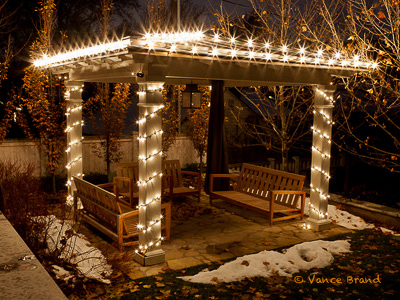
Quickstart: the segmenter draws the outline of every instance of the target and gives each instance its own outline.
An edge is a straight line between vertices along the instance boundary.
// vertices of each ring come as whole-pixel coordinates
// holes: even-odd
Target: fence
[[[309,172],[311,169],[311,158],[302,158],[295,156],[291,159],[289,159],[288,166],[288,171],[294,173],[299,174],[305,172]],[[273,158],[269,158],[267,163],[253,163],[253,164],[278,170],[282,170],[282,163],[277,161]],[[344,158],[342,155],[338,157],[332,157],[330,161],[330,167],[344,166]],[[241,164],[229,164],[229,173],[239,173],[241,168]]]
[[[15,139],[13,140],[5,140],[0,146],[0,160],[14,162],[20,164],[30,163],[37,166],[37,175],[46,176],[46,159],[43,151],[39,151],[35,144],[31,141],[27,139]],[[93,137],[85,137],[82,147],[83,169],[84,174],[92,173],[106,173],[106,164],[104,159],[97,156],[94,152],[94,147],[100,146],[100,139]],[[167,153],[167,159],[179,159],[184,167],[187,163],[199,162],[198,156],[189,137],[185,136],[179,136],[176,141],[171,147]],[[138,133],[134,132],[131,136],[125,136],[120,140],[121,146],[121,162],[138,161]],[[57,173],[65,175],[66,155],[64,155],[61,161],[61,165]],[[110,171],[115,171],[115,167],[112,163]]]

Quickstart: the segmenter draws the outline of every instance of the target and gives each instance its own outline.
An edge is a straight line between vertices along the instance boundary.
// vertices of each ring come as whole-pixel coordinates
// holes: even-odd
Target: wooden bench
[[[201,182],[200,173],[196,172],[184,171],[181,170],[180,161],[178,160],[165,160],[162,162],[163,182],[163,194],[169,197],[171,201],[175,198],[187,196],[192,195],[196,195],[200,203],[201,187]],[[184,175],[189,176],[195,179],[193,187],[188,187],[184,186]]]
[[[302,190],[305,178],[305,176],[266,168],[244,163],[241,169],[240,175],[222,174],[210,174],[210,191],[209,196],[211,205],[213,199],[218,198],[253,211],[263,214],[269,215],[270,223],[272,225],[274,221],[284,220],[298,217],[303,218],[305,201],[305,194]],[[225,178],[229,178],[237,181],[233,184],[234,189],[229,191],[213,191],[213,182],[215,178]],[[296,207],[301,198],[301,208]]]
[[[83,209],[79,211],[83,221],[87,222],[117,242],[119,250],[124,246],[133,245],[138,243],[137,237],[139,233],[137,227],[139,215],[139,211],[132,208],[119,201],[118,190],[116,195],[107,191],[102,188],[79,178],[73,176],[76,189],[74,196],[74,205],[76,210],[78,198],[82,202]],[[162,229],[165,230],[165,239],[169,241],[170,235],[171,207],[170,203],[166,203],[161,206],[164,215]]]

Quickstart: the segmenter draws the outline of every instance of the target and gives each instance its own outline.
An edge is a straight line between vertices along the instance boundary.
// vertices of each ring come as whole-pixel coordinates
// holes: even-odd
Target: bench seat
[[[84,208],[78,211],[83,221],[91,225],[105,234],[117,242],[119,250],[126,246],[138,244],[138,239],[139,232],[137,226],[139,222],[139,211],[122,202],[118,194],[118,188],[116,194],[110,192],[77,177],[73,177],[76,188],[74,195],[74,200],[75,210],[77,211],[78,198]],[[170,235],[171,209],[170,203],[161,204],[161,209],[164,216],[161,230],[165,230],[166,235],[165,239],[169,241]]]
[[[302,219],[304,214],[305,194],[302,190],[305,178],[304,176],[243,163],[240,175],[226,174],[210,174],[210,191],[209,196],[211,205],[213,199],[221,199],[228,202],[264,215],[269,215],[271,225],[276,221],[284,220],[298,217]],[[213,182],[215,178],[229,178],[232,183],[233,190],[225,191],[213,191]],[[300,200],[300,208],[297,207]]]

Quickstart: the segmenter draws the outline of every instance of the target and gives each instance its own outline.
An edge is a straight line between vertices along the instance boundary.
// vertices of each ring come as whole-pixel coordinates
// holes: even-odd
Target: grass
[[[239,282],[210,285],[190,283],[177,278],[184,275],[193,275],[206,268],[211,270],[220,266],[224,262],[217,262],[176,271],[167,269],[161,274],[133,281],[122,278],[111,286],[86,283],[83,290],[75,286],[73,298],[119,299],[123,300],[134,299],[400,299],[400,278],[399,274],[400,266],[400,238],[384,234],[379,231],[367,230],[333,237],[327,240],[345,239],[350,240],[352,252],[337,256],[331,266],[321,269],[314,269],[297,273],[291,278],[276,276],[268,278],[248,278]],[[331,281],[324,283],[320,281]]]

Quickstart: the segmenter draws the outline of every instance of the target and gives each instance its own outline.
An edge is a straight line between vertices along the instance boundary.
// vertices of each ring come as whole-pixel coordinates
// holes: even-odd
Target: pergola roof
[[[303,48],[290,49],[286,46],[274,47],[267,43],[258,42],[251,40],[243,41],[221,37],[217,35],[212,36],[199,32],[185,33],[148,34],[136,37],[127,37],[117,42],[107,43],[74,50],[48,57],[46,56],[34,62],[36,67],[45,68],[51,68],[54,73],[69,73],[69,80],[91,82],[164,82],[168,84],[185,84],[190,82],[200,84],[209,85],[211,80],[224,80],[224,86],[275,85],[300,85],[329,84],[332,76],[347,77],[359,71],[365,71],[377,67],[376,63],[362,59],[357,55],[351,58],[338,53],[325,53],[320,49],[315,54]]]

